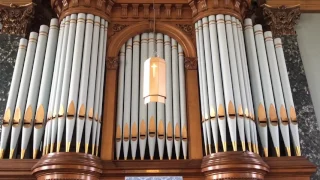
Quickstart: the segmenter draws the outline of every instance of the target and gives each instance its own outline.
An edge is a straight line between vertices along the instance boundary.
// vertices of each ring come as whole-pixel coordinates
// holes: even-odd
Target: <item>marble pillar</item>
[[[310,93],[304,68],[300,52],[296,34],[294,27],[300,16],[300,6],[288,7],[283,6],[278,8],[269,7],[265,6],[263,10],[265,20],[270,27],[275,37],[280,37],[282,40],[284,53],[291,87],[299,125],[299,131],[302,155],[310,160],[314,164],[317,166],[317,172],[312,176],[311,180],[316,180],[320,179],[320,133]]]
[[[8,94],[9,93],[11,81],[15,63],[16,57],[21,36],[14,35],[0,34],[0,124],[2,124],[3,117],[6,106]]]

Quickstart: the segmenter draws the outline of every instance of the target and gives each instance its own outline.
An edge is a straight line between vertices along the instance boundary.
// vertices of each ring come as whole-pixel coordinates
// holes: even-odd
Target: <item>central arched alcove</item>
[[[185,84],[184,53],[182,47],[175,39],[167,35],[160,33],[142,33],[129,38],[121,47],[119,55],[118,83],[117,92],[116,136],[115,155],[115,159],[161,159],[187,159],[187,130],[186,103]],[[143,80],[144,74],[143,69],[145,60],[155,55],[166,60],[166,92],[167,96],[165,104],[155,103],[144,104],[142,92],[143,90]]]

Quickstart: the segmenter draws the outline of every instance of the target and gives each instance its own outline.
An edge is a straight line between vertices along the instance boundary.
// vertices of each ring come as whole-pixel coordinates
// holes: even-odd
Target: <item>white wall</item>
[[[296,27],[296,29],[298,36],[298,42],[302,59],[306,74],[314,107],[319,126],[320,126],[320,13],[302,13],[301,18]]]

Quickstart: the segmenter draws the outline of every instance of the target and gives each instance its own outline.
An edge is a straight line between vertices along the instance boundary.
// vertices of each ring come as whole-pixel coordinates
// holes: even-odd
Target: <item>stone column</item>
[[[0,30],[0,82],[0,123],[2,124],[3,117],[4,111],[6,107],[8,92],[9,94],[10,84],[11,80],[16,58],[19,42],[20,38],[24,37],[29,29],[33,18],[34,12],[34,5],[32,3],[22,6],[20,6],[11,4],[10,6],[2,5],[0,3],[0,24],[3,26]]]
[[[276,8],[264,5],[263,10],[263,14],[267,25],[269,25],[275,37],[280,37],[282,40],[285,58],[291,87],[298,120],[302,155],[306,157],[318,167],[318,171],[312,177],[312,179],[320,179],[320,172],[319,168],[320,164],[320,134],[313,104],[311,98],[304,68],[302,61],[296,34],[294,27],[300,17],[300,6],[287,7],[283,6]]]

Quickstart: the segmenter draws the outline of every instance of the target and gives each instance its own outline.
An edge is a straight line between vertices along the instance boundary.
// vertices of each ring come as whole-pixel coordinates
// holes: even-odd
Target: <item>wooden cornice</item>
[[[308,12],[320,12],[320,1],[318,0],[266,0],[267,4],[274,7],[278,7],[283,5],[288,6],[294,6],[299,4],[301,9],[301,12],[307,13]]]

